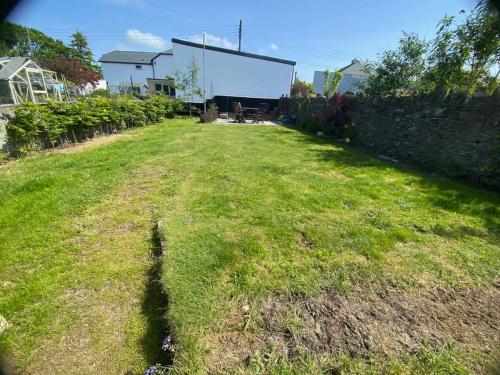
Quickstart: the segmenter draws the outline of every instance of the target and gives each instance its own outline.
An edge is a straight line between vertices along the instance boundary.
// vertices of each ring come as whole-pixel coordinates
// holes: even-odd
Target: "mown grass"
[[[259,312],[261,300],[272,294],[314,294],[322,287],[333,287],[348,292],[353,284],[363,284],[368,292],[381,283],[391,283],[407,289],[454,284],[490,285],[498,276],[499,265],[498,242],[499,199],[497,195],[376,159],[361,152],[333,145],[329,141],[277,127],[234,127],[207,126],[193,128],[189,142],[179,147],[176,167],[189,172],[169,200],[164,213],[169,249],[165,262],[164,284],[170,297],[169,318],[182,347],[175,360],[180,372],[192,373],[219,370],[228,364],[218,357],[228,343],[218,339],[226,332],[245,331],[242,343],[260,329]],[[251,305],[250,323],[241,321],[242,305]],[[407,368],[417,369],[423,361],[407,362]],[[252,370],[239,363],[244,372]]]
[[[367,363],[339,356],[323,359],[305,354],[303,359],[292,363],[278,353],[263,353],[265,361],[255,354],[249,363],[230,363],[218,357],[225,332],[237,332],[250,339],[263,330],[259,315],[260,302],[271,294],[313,294],[323,287],[334,287],[348,293],[352,285],[364,285],[367,291],[387,282],[409,289],[440,284],[473,284],[488,287],[498,276],[499,196],[493,193],[376,159],[364,153],[282,127],[198,125],[191,120],[169,120],[160,125],[137,130],[112,143],[67,154],[53,153],[26,158],[0,168],[0,277],[3,283],[0,295],[0,312],[12,324],[1,342],[1,351],[8,352],[22,368],[35,372],[69,373],[96,369],[108,373],[139,372],[155,360],[154,347],[164,332],[156,311],[148,312],[148,282],[150,274],[151,229],[155,220],[161,218],[168,247],[164,260],[162,281],[169,298],[168,320],[177,341],[175,373],[202,373],[227,367],[232,371],[255,373],[320,373],[334,364],[349,372],[374,372],[390,368],[393,373],[408,373],[438,366],[466,371],[468,358],[449,350]],[[54,353],[66,353],[66,357],[80,356],[84,359],[45,361]],[[250,305],[249,318],[241,319],[241,306]],[[71,346],[72,338],[83,336],[87,341]]]
[[[0,353],[9,357],[11,362],[23,372],[40,373],[86,373],[94,371],[106,373],[141,372],[154,358],[158,351],[158,341],[165,332],[151,332],[163,325],[156,325],[154,315],[162,317],[162,311],[151,311],[151,306],[143,305],[148,299],[147,279],[152,224],[154,220],[154,197],[160,190],[160,186],[168,183],[168,166],[155,164],[154,159],[166,153],[175,137],[184,131],[182,119],[159,125],[131,131],[102,146],[90,147],[86,145],[69,153],[54,152],[30,156],[0,167],[0,313],[7,318],[10,328],[1,339]]]

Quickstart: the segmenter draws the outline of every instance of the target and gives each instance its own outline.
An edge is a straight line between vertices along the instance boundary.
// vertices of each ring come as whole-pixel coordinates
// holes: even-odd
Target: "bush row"
[[[15,115],[7,125],[7,129],[11,151],[15,154],[21,154],[31,150],[55,147],[67,143],[83,141],[98,134],[117,132],[127,128],[138,127],[158,122],[164,118],[170,118],[183,110],[183,104],[179,100],[160,94],[141,100],[128,96],[119,96],[111,98],[101,97],[87,97],[71,103],[49,101],[44,104],[23,103],[15,111]]]
[[[302,130],[310,132],[321,132],[343,138],[351,138],[355,136],[355,132],[352,115],[353,98],[349,95],[342,95],[336,94],[328,99],[321,97],[315,97],[281,98],[279,104],[281,113],[287,113],[281,120],[286,123],[290,124]]]

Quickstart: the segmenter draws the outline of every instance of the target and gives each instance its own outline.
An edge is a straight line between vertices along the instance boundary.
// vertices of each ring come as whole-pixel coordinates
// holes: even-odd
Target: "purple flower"
[[[156,372],[157,368],[156,366],[152,366],[148,368],[144,373],[144,375],[152,375]]]

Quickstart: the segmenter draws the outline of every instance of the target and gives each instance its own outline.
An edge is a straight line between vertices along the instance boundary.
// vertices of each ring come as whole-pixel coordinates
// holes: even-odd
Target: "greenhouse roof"
[[[10,57],[7,62],[3,64],[4,65],[0,67],[0,79],[9,79],[30,59],[26,57],[15,56],[17,57]],[[5,61],[4,58],[1,58],[0,61]]]

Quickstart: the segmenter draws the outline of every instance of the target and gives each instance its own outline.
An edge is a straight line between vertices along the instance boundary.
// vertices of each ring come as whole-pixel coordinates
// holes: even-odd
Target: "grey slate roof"
[[[111,51],[101,56],[99,62],[121,63],[140,64],[151,64],[152,59],[153,59],[160,54],[157,52],[148,52],[126,51]]]
[[[18,56],[14,57],[11,57],[7,63],[1,68],[0,69],[0,79],[9,79],[28,59],[27,57],[23,57]]]
[[[363,65],[359,60],[355,59],[350,64],[338,70],[341,72],[343,72],[352,67],[355,67],[354,73],[351,72],[351,74],[361,75],[366,76],[368,75]]]

